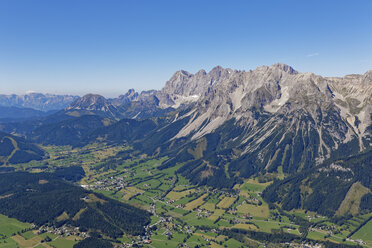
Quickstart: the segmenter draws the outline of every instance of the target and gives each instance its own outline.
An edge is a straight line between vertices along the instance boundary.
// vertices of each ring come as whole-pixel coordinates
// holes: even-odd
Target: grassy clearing
[[[42,240],[42,238],[38,236],[36,236],[32,238],[27,240],[23,237],[19,235],[14,235],[16,236],[12,236],[12,239],[18,244],[23,247],[31,247],[35,246],[41,242]]]
[[[49,243],[52,247],[59,248],[72,248],[74,244],[78,243],[78,241],[65,239],[66,238],[57,238],[57,239]]]
[[[228,238],[229,237],[222,235],[217,236],[215,239],[215,240],[219,242],[221,242]]]
[[[323,233],[314,231],[310,231],[307,236],[307,238],[315,240],[325,240],[324,237],[327,234]]]
[[[200,207],[202,208],[209,211],[214,211],[215,209],[215,205],[214,203],[210,203],[208,202],[204,204]]]
[[[187,240],[186,244],[190,246],[191,247],[196,247],[194,246],[199,245],[199,247],[205,247],[207,246],[207,242],[201,237],[199,236],[193,235]]]
[[[271,233],[272,229],[278,229],[282,226],[286,224],[285,223],[281,224],[275,223],[276,222],[271,222],[259,220],[254,220],[253,218],[252,222],[256,224],[259,228],[260,231],[264,232]]]
[[[56,219],[58,222],[69,219],[69,215],[65,212],[64,211],[61,215],[56,218]]]
[[[207,193],[192,201],[188,203],[187,203],[184,209],[188,210],[192,210],[200,206],[204,203],[204,199],[209,195]]]
[[[92,193],[88,194],[88,196],[89,198],[86,200],[85,201],[89,203],[92,202],[98,202],[102,203],[102,204],[106,202],[105,200],[98,198],[95,194]]]
[[[28,231],[26,232],[21,234],[21,236],[25,238],[26,239],[30,239],[36,236],[37,235],[33,232],[35,231]]]
[[[228,209],[236,200],[238,198],[234,197],[224,197],[217,205],[217,207],[224,209]]]
[[[240,224],[236,224],[231,228],[242,229],[254,231],[257,231],[258,229],[255,225],[251,224],[247,224],[239,223]]]
[[[30,224],[26,223],[23,223],[13,218],[9,218],[6,216],[0,214],[0,233],[8,237],[9,237],[14,233],[16,233],[27,228],[30,228]]]
[[[261,206],[244,203],[236,208],[239,213],[246,214],[248,214],[254,216],[266,218],[269,217],[269,209],[267,205],[266,204],[262,204]]]
[[[154,189],[158,187],[162,183],[158,180],[156,179],[153,179],[146,181],[137,185],[136,186],[142,189]]]
[[[177,201],[178,200],[196,191],[194,190],[196,189],[189,189],[191,190],[186,190],[178,192],[179,191],[172,191],[167,194],[166,198],[170,198],[169,199]]]
[[[187,223],[187,224],[195,226],[204,226],[206,225],[211,227],[215,227],[218,226],[214,224],[214,221],[208,219],[203,217],[198,217],[195,212],[193,212],[191,213],[181,217],[181,219]]]
[[[250,179],[246,181],[245,182],[241,187],[240,189],[244,191],[262,192],[267,186],[271,184],[271,182],[263,183],[258,182],[256,179]]]
[[[210,247],[213,248],[222,248],[224,247],[214,242],[211,242]]]
[[[73,218],[74,221],[78,220],[83,212],[88,208],[83,208],[81,209],[77,212]]]
[[[209,240],[214,240],[215,238],[215,237],[202,233],[196,233],[198,232],[194,233],[195,236],[199,236]]]
[[[350,188],[336,213],[336,215],[341,216],[350,213],[355,216],[359,211],[359,207],[361,199],[364,195],[370,192],[370,190],[362,185],[360,182],[355,182]]]
[[[372,245],[372,220],[371,220],[366,224],[358,231],[352,236],[352,239],[360,239],[366,242],[368,243],[366,244]]]
[[[135,187],[128,187],[120,191],[123,192],[123,200],[127,200],[126,201],[135,196],[139,194],[143,194],[145,191],[142,190]]]
[[[225,244],[227,247],[232,248],[237,248],[244,247],[244,244],[234,239],[229,239]]]
[[[278,178],[282,180],[282,178],[283,180],[285,176],[284,175],[283,170],[283,166],[279,166],[277,169],[278,173]]]
[[[221,216],[224,214],[225,210],[221,209],[216,209],[212,215],[207,218],[210,220],[215,221]]]

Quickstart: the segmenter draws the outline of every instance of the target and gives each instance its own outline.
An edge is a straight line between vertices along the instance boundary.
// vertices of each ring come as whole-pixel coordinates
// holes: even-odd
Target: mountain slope
[[[32,160],[41,160],[44,155],[44,151],[37,146],[33,144],[28,143],[27,141],[22,138],[11,135],[6,133],[0,132],[0,164],[5,164],[3,165],[12,164],[23,163],[28,162]]]
[[[0,122],[4,122],[24,120],[27,119],[41,117],[46,116],[52,114],[51,112],[45,112],[37,110],[30,108],[9,107],[8,107],[0,106]]]
[[[294,175],[280,181],[276,181],[265,190],[263,194],[265,200],[269,202],[279,204],[286,210],[301,208],[317,212],[329,216],[344,216],[349,214],[355,215],[362,211],[372,211],[372,182],[371,178],[372,170],[372,151],[368,150],[360,154],[333,161],[327,162],[317,167]]]
[[[248,72],[216,68],[209,73],[220,75],[212,82],[209,75],[205,81],[200,82],[199,97],[189,108],[176,114],[174,123],[184,122],[174,135],[161,143],[151,141],[154,137],[150,134],[139,146],[149,153],[160,150],[163,154],[176,158],[172,161],[188,162],[181,171],[196,183],[209,184],[216,187],[225,187],[241,177],[247,178],[253,175],[275,173],[282,169],[288,175],[311,168],[327,159],[354,154],[371,146],[371,108],[369,95],[371,82],[369,74],[354,76],[364,90],[359,89],[359,99],[365,99],[359,111],[364,116],[359,118],[351,108],[339,108],[338,93],[335,89],[338,81],[334,79],[330,80],[310,73],[299,73],[287,65],[276,64],[270,67],[264,66]],[[183,91],[183,89],[193,89],[193,75],[181,71],[182,76],[176,78],[182,81],[170,87],[176,92],[183,94],[195,94],[195,91]],[[173,122],[157,132],[158,136],[172,128]],[[348,85],[353,83],[346,76],[343,82]],[[166,161],[164,167],[171,166],[174,162]],[[358,121],[351,122],[352,118]],[[360,129],[355,129],[356,124]]]
[[[79,143],[81,139],[98,128],[102,127],[107,126],[115,122],[115,121],[109,118],[105,118],[97,115],[84,115],[80,117],[75,117],[49,124],[45,124],[35,129],[29,134],[28,138],[34,142],[43,144],[66,145],[75,145]]]

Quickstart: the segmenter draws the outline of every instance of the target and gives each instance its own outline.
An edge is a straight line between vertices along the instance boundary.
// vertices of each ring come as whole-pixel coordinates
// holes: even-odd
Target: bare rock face
[[[227,78],[232,71],[231,69],[224,69],[218,65],[208,73],[203,70],[201,70],[195,74],[192,74],[188,72],[181,70],[177,72],[167,81],[165,86],[157,95],[160,102],[160,106],[165,107],[171,107],[176,108],[182,105],[187,104],[198,101],[201,97],[205,95],[211,87],[217,84]]]
[[[110,102],[115,106],[119,106],[121,105],[130,103],[130,102],[138,100],[138,99],[139,94],[133,89],[129,89],[128,92],[123,95],[121,95],[117,98],[114,99]]]
[[[176,73],[167,83],[161,92],[169,97],[173,101],[175,106],[182,104],[176,100],[181,99],[187,102],[187,97],[195,96],[193,108],[183,116],[191,119],[188,122],[173,139],[189,137],[193,140],[197,140],[209,134],[219,133],[225,126],[227,122],[232,120],[234,126],[243,129],[233,140],[220,141],[229,143],[239,140],[239,156],[249,156],[255,163],[259,163],[268,170],[274,170],[279,165],[285,165],[284,171],[301,170],[313,163],[319,163],[333,155],[335,151],[349,153],[361,151],[372,145],[372,106],[371,102],[372,90],[372,75],[371,71],[361,75],[351,75],[340,78],[326,78],[310,73],[299,73],[288,65],[280,64],[269,66],[262,66],[252,71],[239,71],[217,67],[208,73],[202,71],[194,75],[181,71]],[[177,118],[182,119],[183,115]]]

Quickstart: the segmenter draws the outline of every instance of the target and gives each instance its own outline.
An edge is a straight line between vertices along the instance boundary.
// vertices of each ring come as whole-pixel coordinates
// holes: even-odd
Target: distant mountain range
[[[66,95],[43,94],[39,93],[30,93],[23,95],[14,95],[16,94],[8,95],[0,94],[0,106],[9,107],[27,108],[31,108],[36,110],[45,111],[58,110],[62,109],[66,107],[79,97],[78,96]]]
[[[70,104],[58,112],[48,116],[22,122],[2,124],[0,128],[6,132],[19,134],[34,142],[48,144],[82,146],[92,142],[129,143],[136,149],[151,155],[170,157],[161,166],[167,168],[181,162],[185,164],[177,171],[196,184],[205,184],[219,188],[228,188],[246,178],[257,176],[264,180],[269,180],[282,174],[309,181],[307,194],[311,194],[313,187],[311,183],[318,173],[315,168],[328,166],[335,161],[360,154],[370,154],[372,143],[372,70],[362,75],[349,75],[337,78],[323,77],[310,73],[300,73],[288,65],[276,64],[271,66],[262,66],[250,71],[241,71],[216,67],[209,72],[202,70],[194,74],[182,70],[175,73],[166,83],[163,89],[146,91],[139,93],[131,90],[115,99],[106,99],[102,96],[89,94],[80,98],[69,97]],[[358,179],[351,182],[358,188],[370,193],[372,186],[364,181]],[[294,207],[306,207],[307,197],[295,201]],[[284,195],[276,196],[270,195],[271,202],[281,202]],[[322,211],[326,214],[333,214],[339,211],[335,208]],[[369,174],[369,167],[365,166],[363,171]],[[334,183],[342,179],[333,176]],[[360,160],[355,159],[344,167],[356,162]],[[297,184],[288,181],[288,187]],[[348,184],[341,195],[350,188]],[[342,168],[344,163],[338,163]]]

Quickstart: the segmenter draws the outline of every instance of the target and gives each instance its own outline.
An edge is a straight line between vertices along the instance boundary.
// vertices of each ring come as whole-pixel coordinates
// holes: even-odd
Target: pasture
[[[244,203],[237,207],[237,211],[242,214],[248,214],[256,217],[260,217],[267,218],[269,215],[269,209],[267,205],[266,204],[262,204],[261,206],[245,203]]]
[[[222,199],[217,205],[218,208],[227,209],[235,202],[237,198],[235,197],[223,197]]]
[[[177,191],[172,191],[167,194],[166,198],[177,201],[178,200],[196,191],[194,190],[196,189],[189,189],[191,190]]]
[[[366,244],[372,245],[372,220],[371,220],[366,224],[352,236],[352,239],[357,240],[355,239],[360,239],[366,242],[368,243]]]
[[[224,214],[225,210],[221,209],[216,209],[212,215],[207,218],[210,220],[215,221],[221,216]]]
[[[204,203],[204,199],[209,195],[206,193],[205,194],[201,196],[195,200],[191,201],[192,202],[187,203],[184,209],[188,210],[192,210],[200,206]]]

